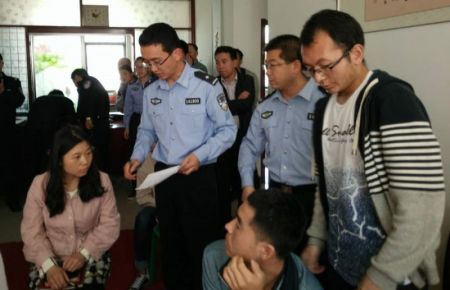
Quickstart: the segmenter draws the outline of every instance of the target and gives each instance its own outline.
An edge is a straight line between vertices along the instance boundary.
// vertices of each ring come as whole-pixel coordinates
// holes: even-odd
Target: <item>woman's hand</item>
[[[63,264],[63,269],[69,272],[73,272],[83,267],[86,261],[85,257],[78,252],[75,252],[70,256],[66,258]]]
[[[47,282],[48,282],[51,288],[51,289],[56,290],[64,289],[67,285],[69,279],[66,272],[60,267],[56,265],[54,265],[48,270],[46,274],[47,278]]]

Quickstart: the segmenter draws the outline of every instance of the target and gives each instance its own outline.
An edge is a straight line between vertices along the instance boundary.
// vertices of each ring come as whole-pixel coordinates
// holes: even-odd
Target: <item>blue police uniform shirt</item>
[[[181,75],[170,88],[166,80],[157,80],[147,87],[144,93],[144,99],[143,112],[138,130],[136,143],[131,158],[143,162],[148,154],[152,144],[157,143],[152,155],[152,157],[157,161],[170,165],[178,165],[191,153],[195,154],[201,165],[214,163],[219,155],[231,146],[235,140],[237,129],[227,104],[222,88],[218,82],[211,83],[193,75],[198,70],[186,65]]]
[[[259,104],[253,113],[248,131],[241,144],[238,162],[239,171],[241,176],[242,186],[253,186],[253,175],[256,165],[257,158],[266,150],[265,166],[269,169],[270,180],[291,186],[304,185],[314,183],[311,168],[313,154],[312,135],[312,130],[314,115],[315,103],[324,96],[317,86],[313,79],[310,79],[299,93],[288,102],[282,96],[278,90],[271,97]]]
[[[124,124],[125,128],[129,128],[129,123],[132,113],[142,114],[144,89],[150,84],[150,79],[143,86],[139,80],[137,80],[131,84],[127,86],[126,95],[124,106]]]

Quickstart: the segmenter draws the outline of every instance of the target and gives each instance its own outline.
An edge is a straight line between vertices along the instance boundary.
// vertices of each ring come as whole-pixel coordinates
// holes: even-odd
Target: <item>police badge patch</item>
[[[261,114],[261,118],[266,119],[270,118],[273,114],[273,111],[266,111],[262,113]]]
[[[163,101],[159,98],[153,98],[151,99],[150,100],[152,105],[157,105],[161,103]]]
[[[186,98],[185,100],[185,104],[188,105],[196,105],[201,103],[201,99],[199,98]]]
[[[222,110],[226,111],[228,110],[228,106],[226,98],[224,94],[222,93],[217,96],[217,100],[219,105]]]

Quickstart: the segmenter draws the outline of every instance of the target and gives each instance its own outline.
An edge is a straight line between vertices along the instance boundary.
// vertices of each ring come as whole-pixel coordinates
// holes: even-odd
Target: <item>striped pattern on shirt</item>
[[[429,122],[423,121],[414,121],[416,122],[398,123],[390,125],[385,125],[380,127],[381,132],[375,131],[371,131],[364,139],[364,159],[367,182],[371,194],[379,194],[385,192],[390,188],[407,190],[432,191],[440,191],[444,190],[443,166],[441,156],[439,143],[433,133]]]

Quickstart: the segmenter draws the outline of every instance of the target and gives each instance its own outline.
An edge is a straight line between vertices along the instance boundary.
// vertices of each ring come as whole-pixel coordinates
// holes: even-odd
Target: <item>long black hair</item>
[[[49,179],[46,190],[46,197],[45,202],[51,217],[62,213],[65,208],[66,195],[63,182],[64,175],[63,162],[63,158],[66,153],[82,142],[86,142],[91,145],[87,136],[79,126],[69,125],[57,131],[54,136],[53,146],[50,153],[49,168]],[[94,198],[102,196],[105,190],[101,185],[100,174],[98,169],[94,162],[92,162],[86,175],[80,178],[78,189],[80,198],[84,203]]]

